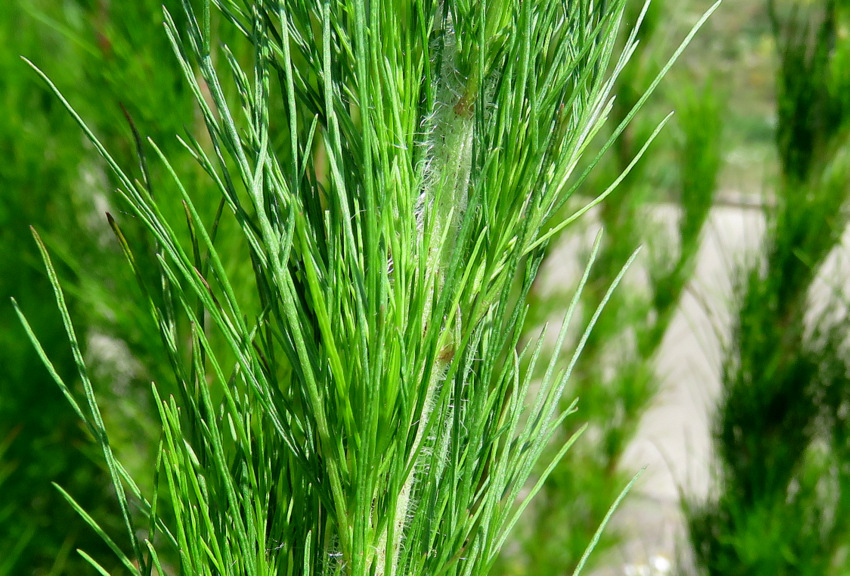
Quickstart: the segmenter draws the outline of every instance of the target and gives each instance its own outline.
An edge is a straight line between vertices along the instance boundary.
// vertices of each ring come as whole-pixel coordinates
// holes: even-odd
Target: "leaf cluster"
[[[557,224],[551,220],[589,173],[574,174],[581,157],[608,117],[614,79],[637,47],[634,34],[619,52],[615,39],[625,3],[539,1],[518,3],[237,1],[219,0],[215,6],[246,42],[252,56],[246,64],[229,45],[215,45],[211,2],[183,3],[184,27],[165,11],[165,29],[207,130],[203,140],[189,132],[180,140],[221,195],[221,208],[211,220],[204,218],[190,189],[159,144],[136,137],[141,172],[136,178],[119,164],[49,79],[41,74],[109,166],[136,221],[146,229],[156,253],[155,268],[143,263],[115,215],[109,222],[138,282],[171,367],[175,397],[152,387],[163,428],[154,474],[155,492],[146,496],[114,454],[55,268],[36,234],[82,379],[87,402],[80,404],[55,369],[51,373],[102,449],[122,511],[131,552],[124,552],[66,492],[67,497],[134,574],[166,573],[174,562],[184,574],[485,574],[521,513],[576,436],[563,444],[530,490],[523,490],[550,438],[575,408],[560,409],[560,397],[597,311],[565,368],[541,356],[543,337],[518,348],[529,292],[550,238],[589,209],[587,205]],[[254,298],[239,297],[230,252],[222,253],[218,231],[233,224],[242,248],[236,260],[249,268]],[[161,166],[184,209],[183,222],[164,213],[148,167]],[[647,98],[643,96],[615,130],[600,157]],[[562,344],[578,301],[574,298],[557,341]],[[547,368],[539,383],[531,380],[538,362]],[[21,316],[47,367],[51,362]],[[592,203],[609,195],[622,176]]]

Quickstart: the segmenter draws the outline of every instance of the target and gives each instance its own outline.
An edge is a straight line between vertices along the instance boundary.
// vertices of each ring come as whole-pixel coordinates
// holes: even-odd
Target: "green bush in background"
[[[840,243],[847,224],[847,201],[850,194],[850,65],[850,3],[830,0],[806,8],[768,5],[778,51],[776,146],[781,170],[768,211],[768,226],[761,253],[739,278],[731,339],[728,343],[722,377],[722,393],[714,423],[717,481],[707,502],[684,502],[689,536],[698,573],[714,575],[835,575],[848,573],[850,525],[846,512],[850,503],[850,427],[850,352],[847,340],[847,303],[824,264],[830,255],[845,249]]]
[[[28,225],[51,226],[55,236],[66,240],[73,249],[88,243],[87,195],[80,193],[80,177],[87,164],[75,124],[21,63],[19,53],[43,52],[55,58],[49,66],[60,81],[84,86],[86,53],[59,33],[33,24],[30,15],[13,1],[0,6],[0,29],[6,49],[0,57],[0,93],[4,101],[4,118],[0,125],[0,148],[5,159],[0,169],[3,200],[0,204],[1,256],[0,292],[4,301],[17,294],[35,325],[55,327],[55,316],[45,304],[51,297],[30,240]],[[0,574],[59,573],[81,567],[72,550],[79,545],[91,546],[95,552],[105,548],[64,503],[49,482],[57,481],[83,493],[87,505],[103,514],[115,510],[111,500],[102,498],[109,485],[80,425],[25,338],[10,305],[0,306],[0,365],[5,366],[0,379],[0,436],[7,446],[0,465],[4,469],[0,510]],[[46,330],[44,346],[56,357],[57,365],[70,375],[75,368],[64,336],[55,330]],[[92,244],[79,257],[96,259]],[[33,10],[46,7],[32,2]],[[78,314],[85,308],[74,304]],[[84,331],[90,319],[82,320]]]
[[[128,165],[137,158],[127,114],[140,133],[160,139],[166,151],[179,148],[172,136],[193,122],[193,96],[186,86],[162,27],[161,1],[122,2],[5,1],[0,8],[0,35],[6,48],[0,56],[0,90],[5,114],[0,126],[0,146],[5,160],[0,167],[0,294],[6,302],[15,295],[61,375],[73,380],[76,368],[65,334],[57,329],[51,294],[28,226],[42,229],[63,273],[86,356],[97,360],[99,398],[108,408],[115,446],[132,469],[149,467],[159,431],[147,384],[152,378],[167,383],[168,362],[159,345],[158,331],[142,320],[148,313],[106,221],[104,209],[125,213],[129,208],[110,192],[112,177],[73,119],[18,56],[29,55],[60,84],[73,87],[77,103],[103,141]],[[78,496],[82,505],[99,518],[110,533],[119,528],[118,510],[100,455],[27,340],[9,304],[0,307],[0,443],[4,448],[0,464],[0,574],[77,574],[87,570],[74,549],[84,547],[107,566],[117,566],[111,551],[69,506],[51,483],[56,482]],[[219,200],[188,157],[182,163],[205,211],[215,210]],[[155,263],[154,246],[148,246],[139,226],[131,222],[124,228],[139,248],[139,259]],[[152,178],[162,179],[162,167],[151,166]],[[181,206],[162,202],[163,209],[183,211]]]

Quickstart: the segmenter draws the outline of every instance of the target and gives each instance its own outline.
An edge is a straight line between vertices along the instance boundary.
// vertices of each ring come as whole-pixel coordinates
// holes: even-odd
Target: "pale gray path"
[[[630,536],[622,551],[622,571],[609,570],[608,574],[662,575],[667,561],[673,563],[677,556],[677,544],[683,537],[679,500],[680,490],[695,498],[704,497],[709,489],[711,455],[710,430],[711,415],[719,390],[722,339],[728,338],[734,273],[757,248],[764,232],[764,216],[760,210],[736,207],[720,207],[713,210],[705,232],[694,277],[667,332],[658,357],[657,370],[661,384],[660,392],[643,418],[639,430],[624,459],[624,466],[634,468],[647,467],[634,493],[617,515],[616,522]]]
[[[702,497],[708,489],[711,457],[709,427],[711,410],[719,389],[719,371],[721,363],[721,339],[728,336],[733,273],[748,254],[752,255],[763,235],[764,217],[761,210],[744,206],[714,208],[705,231],[694,276],[667,333],[658,357],[657,371],[660,379],[660,391],[643,418],[638,431],[623,460],[626,470],[647,468],[636,488],[616,514],[613,523],[627,535],[625,544],[607,558],[606,567],[592,576],[659,576],[672,573],[683,526],[679,506],[679,491],[684,490],[691,496]],[[574,238],[559,249],[555,259],[560,264],[546,271],[546,284],[567,282],[579,273],[577,242]],[[664,204],[652,210],[654,219],[664,225],[673,225],[677,216],[675,208]],[[643,274],[640,261],[629,274],[639,279]]]

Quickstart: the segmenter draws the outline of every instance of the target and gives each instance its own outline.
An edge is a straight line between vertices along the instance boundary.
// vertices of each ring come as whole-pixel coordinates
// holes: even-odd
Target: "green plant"
[[[527,295],[551,237],[590,207],[553,226],[552,217],[587,176],[572,174],[585,148],[608,117],[613,80],[636,48],[634,34],[615,59],[615,39],[625,2],[387,3],[222,2],[216,6],[245,38],[253,56],[246,67],[227,45],[216,45],[210,2],[203,2],[200,19],[187,1],[183,31],[166,10],[166,30],[208,128],[205,140],[188,135],[184,144],[220,192],[225,211],[206,218],[169,156],[152,140],[138,146],[141,173],[135,178],[117,162],[50,81],[42,74],[108,164],[131,213],[150,235],[156,264],[146,264],[124,232],[125,219],[111,214],[108,220],[137,278],[170,364],[176,396],[164,396],[160,382],[152,387],[163,430],[150,493],[145,494],[114,453],[55,267],[38,233],[35,237],[49,274],[85,392],[85,404],[79,403],[21,315],[28,333],[61,389],[103,451],[131,548],[119,547],[66,491],[62,493],[104,539],[131,573],[264,574],[268,573],[481,574],[488,572],[514,523],[549,473],[541,474],[528,494],[521,493],[550,438],[575,408],[558,411],[561,394],[583,342],[576,346],[569,367],[556,370],[559,354],[546,361],[541,356],[542,338],[518,349]],[[176,196],[184,208],[185,231],[160,206]],[[148,167],[158,165],[172,180],[153,183]],[[220,250],[224,226],[240,251]],[[644,96],[611,135],[610,145],[645,100]],[[529,397],[537,362],[548,366]],[[577,300],[573,301],[558,340],[563,341]],[[556,463],[574,442],[576,433],[550,460]],[[647,88],[654,89],[668,64]]]
[[[564,398],[580,397],[580,420],[590,425],[592,434],[570,452],[553,471],[539,497],[539,503],[521,526],[523,552],[508,558],[501,572],[523,574],[535,570],[545,573],[570,573],[581,559],[584,548],[624,484],[636,472],[622,465],[621,459],[664,376],[655,372],[655,357],[693,269],[703,227],[712,206],[721,157],[721,120],[724,108],[719,91],[709,79],[700,89],[693,88],[693,71],[667,83],[659,98],[677,108],[671,132],[660,138],[653,152],[629,170],[640,144],[651,131],[646,117],[631,122],[597,171],[590,188],[629,172],[620,184],[616,201],[602,203],[591,222],[606,231],[578,309],[586,321],[594,313],[595,305],[606,294],[608,278],[613,277],[638,244],[646,248],[635,270],[623,280],[627,286],[611,295],[581,353]],[[625,119],[660,69],[661,56],[666,47],[656,35],[671,6],[654,1],[638,31],[643,53],[633,59],[618,79],[613,118]],[[531,292],[529,333],[567,304],[575,286],[571,283],[544,291],[539,287]],[[605,549],[614,548],[622,540],[616,530],[608,530],[596,548],[596,563],[605,564]],[[577,421],[567,420],[561,433],[567,438],[576,431]],[[558,238],[576,246],[576,231],[570,230]],[[638,23],[638,6],[631,6],[626,21]],[[662,202],[670,202],[669,209],[658,217]],[[666,226],[661,218],[674,219],[673,226]]]
[[[845,574],[848,568],[846,543],[850,525],[842,512],[850,492],[847,444],[847,404],[850,394],[848,353],[846,340],[847,312],[831,285],[824,293],[815,287],[829,255],[838,249],[847,223],[849,100],[846,91],[846,59],[850,49],[846,33],[850,20],[850,4],[827,1],[802,13],[783,14],[770,1],[768,5],[779,52],[777,145],[782,176],[776,187],[776,206],[768,212],[768,227],[761,256],[740,278],[736,296],[737,310],[722,372],[723,391],[713,429],[718,462],[716,491],[704,502],[686,502],[684,507],[697,568],[704,574]]]
[[[145,382],[169,372],[157,345],[159,336],[142,321],[147,310],[136,303],[133,274],[125,274],[120,249],[101,240],[107,223],[91,217],[100,203],[117,204],[108,191],[95,189],[109,178],[94,150],[81,146],[79,127],[17,55],[39,53],[39,62],[54,79],[75,89],[77,102],[102,139],[125,164],[133,160],[121,105],[131,113],[139,130],[157,135],[174,133],[191,114],[192,92],[178,89],[181,71],[173,59],[170,45],[162,31],[160,1],[139,1],[116,10],[105,3],[32,1],[5,1],[0,8],[0,35],[7,49],[0,58],[0,94],[4,107],[4,120],[0,125],[0,147],[6,159],[0,169],[0,295],[5,299],[17,294],[29,320],[40,333],[43,345],[62,375],[76,372],[65,334],[56,331],[55,313],[43,305],[52,298],[28,224],[40,227],[61,268],[86,357],[95,359],[99,399],[110,418],[113,444],[133,471],[150,469],[146,456],[158,433],[150,434],[152,415]],[[0,439],[15,438],[0,457],[4,480],[0,520],[0,574],[78,574],[88,565],[72,552],[80,546],[111,567],[109,548],[63,500],[50,482],[57,482],[76,494],[87,509],[103,519],[105,530],[114,535],[120,526],[117,504],[101,495],[109,490],[107,475],[79,422],[27,340],[10,305],[0,307],[0,430]],[[97,341],[117,342],[132,354],[134,371],[115,370],[88,343]],[[185,178],[194,189],[197,203],[203,205],[206,188],[218,205],[214,187],[187,172]],[[152,166],[152,178],[162,180]]]
[[[54,299],[28,225],[38,227],[56,259],[81,340],[82,353],[95,368],[98,398],[103,405],[114,448],[145,488],[150,488],[148,475],[159,433],[158,419],[147,386],[151,379],[159,381],[165,394],[173,391],[167,357],[162,351],[156,327],[145,321],[147,314],[133,276],[102,215],[104,205],[119,215],[128,210],[110,190],[109,169],[91,146],[85,145],[77,123],[18,56],[37,53],[40,67],[60,84],[74,87],[76,105],[121,165],[131,165],[136,159],[125,110],[136,131],[163,141],[163,147],[170,155],[182,147],[171,136],[193,118],[194,94],[182,84],[182,72],[161,27],[162,1],[140,0],[125,4],[87,1],[13,0],[0,5],[0,37],[7,48],[0,57],[0,96],[5,110],[0,129],[0,147],[6,159],[0,169],[0,295],[7,304],[0,309],[0,439],[16,436],[0,460],[0,468],[11,471],[4,482],[0,521],[0,574],[79,574],[89,566],[72,551],[82,547],[112,570],[119,565],[108,547],[66,503],[51,481],[78,495],[81,505],[101,519],[109,535],[121,534],[120,512],[114,499],[101,497],[112,488],[100,455],[27,339],[8,299],[15,294],[59,372],[76,392],[82,390],[64,332],[56,330],[55,312],[43,304]],[[220,199],[214,186],[191,158],[174,158],[202,213],[214,215]],[[124,228],[145,268],[156,274],[156,257],[139,225],[129,220]],[[183,212],[180,203],[161,197],[160,210],[171,215]],[[164,167],[148,166],[151,181],[163,181]]]
[[[0,148],[5,159],[0,169],[0,294],[6,304],[0,308],[0,364],[5,368],[0,376],[0,442],[7,446],[0,458],[4,476],[0,523],[0,574],[54,574],[84,569],[85,563],[68,555],[75,546],[84,546],[96,554],[109,550],[65,504],[49,482],[59,482],[78,493],[86,507],[105,516],[117,508],[98,494],[108,489],[108,481],[79,424],[26,338],[7,298],[25,294],[22,304],[31,322],[41,330],[43,344],[58,365],[73,373],[73,360],[67,349],[67,339],[55,330],[55,313],[44,308],[43,303],[52,299],[27,225],[49,226],[54,237],[66,239],[69,245],[79,247],[88,232],[85,202],[76,188],[87,157],[80,150],[79,130],[73,120],[20,62],[18,54],[41,50],[55,58],[44,63],[58,81],[72,85],[80,83],[85,55],[56,32],[26,25],[29,16],[17,2],[4,2],[0,8],[0,37],[7,48],[0,57],[0,96],[5,114],[0,126]],[[83,306],[71,305],[84,333],[92,323]],[[42,8],[43,2],[30,2],[30,9]],[[99,251],[94,243],[87,254]],[[114,524],[106,520],[107,530]]]

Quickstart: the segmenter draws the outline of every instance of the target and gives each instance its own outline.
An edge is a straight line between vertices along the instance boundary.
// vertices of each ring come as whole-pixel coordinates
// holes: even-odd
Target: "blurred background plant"
[[[716,458],[714,489],[706,501],[686,499],[683,503],[697,573],[711,575],[845,575],[850,568],[850,517],[850,451],[850,351],[847,339],[847,302],[844,288],[836,283],[836,252],[846,250],[841,241],[846,228],[850,174],[850,2],[827,0],[803,6],[768,1],[767,8],[777,48],[777,122],[774,138],[781,171],[766,202],[768,226],[761,250],[738,275],[732,335],[727,344],[722,375],[722,389],[713,429]]]
[[[111,533],[120,526],[116,501],[108,496],[112,490],[96,446],[44,368],[26,337],[8,301],[15,295],[60,373],[73,382],[77,371],[65,335],[57,331],[54,300],[28,226],[42,229],[63,273],[87,358],[92,359],[103,387],[98,390],[114,432],[114,446],[130,469],[147,469],[160,430],[147,385],[152,380],[167,382],[162,376],[170,370],[155,328],[140,320],[148,314],[139,290],[103,214],[108,209],[120,214],[128,208],[108,190],[114,189],[113,178],[63,107],[19,57],[28,54],[60,84],[74,87],[80,110],[118,158],[129,165],[138,162],[128,115],[142,137],[154,136],[168,152],[178,148],[174,137],[194,115],[194,98],[185,84],[162,26],[162,1],[147,0],[119,4],[106,0],[13,0],[0,3],[0,39],[6,47],[0,55],[0,94],[4,111],[0,129],[0,191],[0,300],[0,443],[4,448],[0,457],[0,574],[79,574],[91,569],[73,550],[83,547],[111,569],[118,565],[111,551],[66,502],[51,483],[64,485]],[[206,214],[216,211],[219,200],[193,159],[173,156],[196,191],[200,209]],[[124,230],[137,247],[143,269],[156,271],[154,249],[131,221]],[[183,206],[165,199],[161,209],[172,214]],[[162,166],[150,166],[151,179],[162,180]],[[164,3],[179,8],[179,0]]]
[[[717,17],[738,23],[749,13],[749,24],[717,61],[722,85],[711,70],[689,68],[665,86],[660,102],[677,104],[676,138],[658,138],[655,149],[625,178],[616,200],[599,207],[596,222],[607,230],[599,263],[616,267],[638,243],[649,249],[604,311],[576,369],[581,415],[591,423],[590,440],[573,450],[555,472],[523,534],[523,546],[500,567],[505,574],[525,574],[532,568],[568,574],[581,554],[579,545],[606,512],[604,494],[614,493],[631,471],[617,466],[665,374],[655,371],[656,354],[693,267],[701,233],[719,188],[731,185],[743,194],[720,200],[765,208],[769,224],[763,253],[741,277],[736,293],[737,316],[722,373],[723,389],[714,428],[718,461],[712,495],[706,502],[683,494],[682,506],[690,542],[682,548],[682,570],[694,560],[699,574],[842,574],[847,572],[847,521],[840,512],[848,506],[847,385],[846,297],[832,277],[845,226],[848,189],[848,39],[847,2],[817,2],[743,3],[736,18],[725,7]],[[773,96],[726,102],[725,92],[738,90],[745,69],[763,95],[769,60],[754,55],[775,55],[779,63],[775,77],[777,106],[775,127],[762,108]],[[655,36],[652,8],[641,37],[651,45],[620,79],[619,95],[628,97],[631,84],[639,91],[665,43]],[[545,322],[564,299],[564,286],[545,286],[535,292],[534,318]],[[630,135],[647,129],[638,117],[615,147],[606,177],[611,180],[627,162]],[[774,160],[780,168],[764,199],[757,198],[758,177],[771,176]],[[599,546],[621,551],[624,534],[610,529]],[[597,568],[616,566],[619,556],[595,556]],[[717,44],[700,37],[698,53],[713,53]],[[582,244],[573,234],[561,242],[570,251]],[[564,257],[564,248],[555,247],[548,258]],[[774,151],[766,149],[767,138],[775,138]]]

